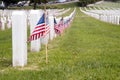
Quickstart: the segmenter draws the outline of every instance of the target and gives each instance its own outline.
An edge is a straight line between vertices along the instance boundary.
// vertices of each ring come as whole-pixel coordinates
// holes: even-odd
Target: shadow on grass
[[[12,61],[8,59],[4,58],[0,59],[0,69],[6,68],[12,66]]]
[[[12,53],[11,55],[11,49],[5,49],[7,50],[3,49],[1,50],[0,48],[0,69],[6,68],[12,65],[12,61],[11,57]]]

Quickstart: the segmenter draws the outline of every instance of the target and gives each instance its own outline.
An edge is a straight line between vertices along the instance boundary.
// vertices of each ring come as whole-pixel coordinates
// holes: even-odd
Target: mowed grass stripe
[[[57,18],[61,17],[65,17],[68,16],[73,12],[74,8],[70,8],[71,9],[65,13],[61,15],[57,16]],[[68,7],[67,9],[65,9],[65,10],[70,9]]]
[[[89,17],[83,17],[81,16],[86,16],[77,9],[77,12],[73,22],[72,23],[71,27],[67,29],[63,35],[56,38],[52,41],[50,41],[48,45],[49,63],[45,65],[45,51],[44,46],[39,53],[28,53],[28,64],[26,67],[22,68],[16,68],[8,67],[8,69],[0,72],[0,79],[3,80],[9,80],[18,79],[27,80],[25,79],[34,80],[98,80],[96,79],[105,80],[119,80],[120,78],[119,76],[120,72],[120,63],[119,65],[120,57],[119,58],[120,54],[119,55],[120,49],[120,39],[119,34],[120,36],[119,26],[114,25],[102,22],[93,18]]]

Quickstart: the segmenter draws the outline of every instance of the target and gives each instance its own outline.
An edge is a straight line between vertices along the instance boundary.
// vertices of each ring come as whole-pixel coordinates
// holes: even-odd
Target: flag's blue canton
[[[54,19],[54,24],[57,24],[55,17]]]
[[[44,13],[38,22],[37,25],[44,23],[45,23],[44,17],[45,15]]]

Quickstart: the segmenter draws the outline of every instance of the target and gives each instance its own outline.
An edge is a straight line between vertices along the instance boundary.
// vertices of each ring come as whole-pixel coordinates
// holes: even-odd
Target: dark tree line
[[[23,0],[0,0],[1,1],[3,1],[4,2],[6,7],[11,4],[15,4],[20,1],[23,1]],[[24,1],[28,1],[29,0],[25,0]]]
[[[39,3],[37,4],[46,3],[49,1],[52,1],[50,0],[0,0],[1,1],[3,1],[4,2],[6,7],[11,4],[15,4],[19,2],[20,1],[30,1],[30,3],[34,3],[33,8],[36,9],[36,4]]]
[[[94,3],[98,1],[102,1],[100,0],[79,0],[80,4],[80,6],[86,6],[86,5]]]
[[[104,0],[107,1],[114,1],[112,2],[120,1],[120,0]]]
[[[1,1],[2,1],[6,4],[4,5],[7,6],[11,3],[15,3],[16,1],[17,0],[13,1],[15,0],[0,0]]]
[[[37,5],[35,4],[39,3],[39,4],[43,3],[47,3],[49,1],[47,0],[32,0],[29,2],[34,3],[33,8],[33,9],[37,9],[36,8]]]

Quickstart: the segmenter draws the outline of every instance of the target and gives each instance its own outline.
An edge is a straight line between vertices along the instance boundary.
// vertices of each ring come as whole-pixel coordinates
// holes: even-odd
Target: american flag
[[[68,26],[68,21],[67,19],[64,23],[64,27],[67,28]]]
[[[46,15],[46,24],[45,21],[45,16],[44,12],[41,18],[40,18],[36,26],[35,27],[35,28],[29,38],[29,41],[31,41],[41,38],[39,37],[44,37],[50,32],[50,28],[48,24],[48,17]]]
[[[54,19],[54,29],[56,34],[61,34],[62,33],[64,28],[62,27],[64,27],[63,24],[63,20],[62,18],[58,24],[57,23],[55,17]]]
[[[68,18],[65,23],[65,28],[67,28],[70,24],[70,18]]]

